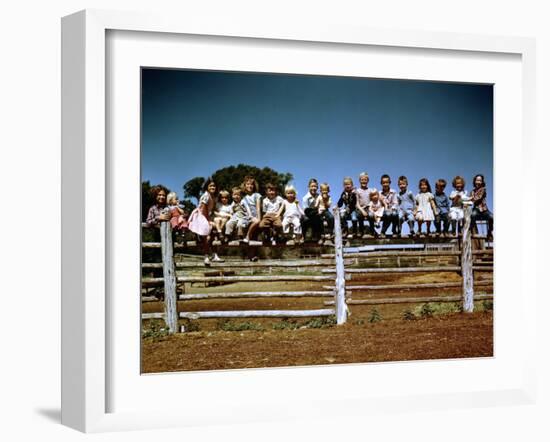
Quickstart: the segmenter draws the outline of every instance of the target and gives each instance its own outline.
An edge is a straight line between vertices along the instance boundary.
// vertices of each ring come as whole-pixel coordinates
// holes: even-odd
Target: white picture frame
[[[200,409],[193,415],[171,409],[134,412],[108,412],[107,397],[111,387],[107,371],[111,355],[107,337],[110,312],[106,290],[109,273],[108,243],[111,239],[107,226],[109,197],[108,192],[108,157],[106,147],[107,92],[106,75],[106,36],[108,31],[135,31],[185,35],[217,36],[224,38],[268,39],[273,41],[327,43],[376,46],[380,48],[429,49],[473,52],[482,57],[487,53],[512,54],[521,57],[522,91],[522,126],[521,156],[525,163],[524,174],[534,158],[535,41],[527,38],[363,29],[323,24],[298,27],[281,24],[235,22],[227,23],[213,23],[192,17],[180,18],[121,12],[87,10],[62,18],[62,144],[62,423],[80,431],[89,432],[209,424],[212,418],[200,415]],[[478,390],[458,394],[445,392],[405,397],[388,396],[360,401],[341,392],[334,395],[332,403],[338,402],[338,412],[325,401],[308,410],[297,408],[284,410],[268,407],[240,418],[231,415],[229,410],[215,417],[220,421],[241,422],[304,416],[329,416],[343,413],[366,414],[380,407],[389,412],[404,410],[407,405],[429,409],[497,405],[501,403],[533,403],[536,391],[534,339],[530,339],[522,358],[525,369],[522,385],[486,391]],[[521,306],[536,302],[535,271],[522,259]],[[536,325],[522,316],[520,320],[526,336],[534,337]],[[536,245],[525,242],[521,247],[522,258],[534,253]],[[263,371],[261,383],[270,378],[269,372]],[[357,365],[354,372],[362,369]]]

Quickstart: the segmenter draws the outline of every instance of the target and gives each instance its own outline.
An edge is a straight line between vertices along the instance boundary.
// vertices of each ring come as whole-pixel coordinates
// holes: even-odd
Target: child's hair
[[[266,191],[269,190],[275,190],[275,191],[277,190],[277,186],[275,186],[275,185],[271,183],[267,183],[266,186]]]
[[[343,182],[344,185],[346,182],[350,182],[353,186],[353,179],[351,177],[347,176],[348,177],[344,177]]]
[[[208,177],[205,181],[203,185],[202,191],[207,192],[208,190],[208,188],[211,183],[215,183],[212,177]],[[216,188],[217,190],[217,186],[216,184]]]
[[[249,175],[245,176],[241,185],[241,187],[244,193],[246,191],[245,187],[246,183],[252,181],[254,185],[254,187],[253,192],[256,193],[259,191],[259,187],[258,183],[254,177]]]
[[[478,174],[474,176],[473,181],[473,185],[475,188],[475,184],[476,178],[481,177],[482,182],[482,186],[485,186],[485,182],[484,175],[480,174]]]
[[[456,189],[457,182],[460,181],[463,183],[464,186],[465,182],[464,177],[456,175],[458,176],[455,176],[452,182],[453,187],[455,187]]]
[[[446,180],[441,178],[436,181],[436,185],[441,186],[439,187],[445,188],[447,184]]]
[[[313,183],[317,184],[318,186],[318,182],[317,179],[313,178],[311,178],[308,183],[308,187]]]
[[[378,195],[379,195],[379,192],[375,189],[374,189],[369,192],[369,196]]]
[[[292,194],[296,195],[296,190],[294,186],[292,185],[287,185],[285,188],[285,194],[288,193],[294,193]]]
[[[408,180],[406,176],[402,175],[398,178],[398,183],[401,182],[405,182],[408,186]]]
[[[359,175],[359,179],[363,178],[361,177],[366,177],[368,180],[369,176],[367,172],[361,172]]]
[[[232,190],[232,194],[236,194],[237,193],[242,196],[243,191],[241,187],[233,187]]]
[[[228,191],[226,190],[221,190],[218,195],[219,199],[224,198],[224,197],[229,198],[230,195]]]
[[[387,174],[383,174],[381,177],[380,181],[382,184],[382,180],[386,179],[386,178],[390,180],[390,184],[391,183],[391,179],[389,175]]]
[[[176,192],[171,192],[166,196],[166,200],[168,204],[173,200],[175,200],[177,199],[177,195]]]
[[[426,178],[421,178],[419,181],[419,191],[421,186],[424,182],[427,186],[427,192],[432,192],[431,187],[431,186],[428,179]]]
[[[163,190],[166,195],[170,192],[169,191],[165,186],[161,185],[154,185],[150,190],[151,195],[156,202],[157,195]]]
[[[326,192],[330,192],[330,187],[328,183],[322,183],[320,186],[320,188],[321,192],[326,191]]]

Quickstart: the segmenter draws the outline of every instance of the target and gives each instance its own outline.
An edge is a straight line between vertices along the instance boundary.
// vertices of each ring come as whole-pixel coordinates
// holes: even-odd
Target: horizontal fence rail
[[[351,305],[382,305],[393,304],[416,303],[422,303],[433,302],[435,303],[458,302],[462,300],[462,296],[448,296],[444,297],[438,296],[440,297],[426,297],[396,298],[364,299],[358,300],[348,299],[347,303]],[[474,301],[485,300],[493,300],[493,294],[486,294],[484,295],[474,295]],[[324,305],[334,305],[334,301],[325,301]]]
[[[461,280],[460,282],[436,283],[418,283],[413,285],[409,284],[398,284],[376,285],[346,285],[346,291],[373,290],[412,290],[421,289],[444,288],[449,288],[462,287],[463,284]],[[477,281],[473,283],[476,286],[492,286],[494,281]],[[334,289],[334,286],[323,286],[324,289]]]
[[[330,316],[335,314],[335,309],[317,309],[315,310],[255,310],[233,311],[212,311],[190,312],[182,312],[179,314],[180,318],[189,319],[214,318],[250,318],[273,317],[285,318],[288,317],[303,317],[326,316]]]
[[[334,291],[273,291],[271,292],[237,292],[215,293],[207,293],[185,294],[179,295],[179,300],[215,299],[234,298],[258,298],[281,297],[330,297],[334,296]]]

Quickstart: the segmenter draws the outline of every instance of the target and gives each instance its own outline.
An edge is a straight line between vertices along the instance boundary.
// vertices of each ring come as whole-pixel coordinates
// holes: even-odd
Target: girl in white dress
[[[460,176],[456,176],[453,180],[452,184],[454,189],[449,196],[451,202],[451,206],[449,214],[449,217],[451,221],[451,230],[453,235],[461,233],[464,216],[463,203],[463,199],[468,196],[465,186],[465,182],[464,178]]]
[[[418,226],[417,236],[421,234],[422,224],[426,222],[426,235],[430,235],[431,222],[435,220],[435,215],[438,212],[428,179],[422,178],[419,182],[419,192],[415,198],[416,201],[415,216]]]
[[[303,243],[301,220],[304,216],[304,212],[296,198],[296,191],[294,187],[288,184],[285,188],[285,195],[286,199],[283,204],[284,206],[284,213],[282,223],[284,233],[287,234],[290,232],[290,226],[293,225],[293,239],[298,243]]]

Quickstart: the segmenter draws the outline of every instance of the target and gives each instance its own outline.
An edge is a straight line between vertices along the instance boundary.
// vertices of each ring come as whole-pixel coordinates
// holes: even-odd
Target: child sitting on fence
[[[229,192],[225,190],[221,190],[219,193],[218,200],[215,207],[214,213],[214,217],[213,221],[218,235],[221,241],[225,241],[224,235],[226,222],[227,223],[232,215],[232,208],[229,202]]]
[[[347,235],[347,237],[351,239],[355,235],[357,235],[357,231],[358,221],[356,209],[357,197],[354,190],[352,177],[345,177],[343,181],[344,189],[337,203],[338,208],[340,209],[340,213],[343,235]],[[348,224],[348,219],[352,224],[352,233],[349,233]]]
[[[402,225],[407,221],[409,228],[409,235],[414,236],[414,224],[415,218],[414,213],[416,206],[415,198],[412,191],[408,190],[408,180],[406,176],[400,176],[398,180],[398,186],[400,190],[397,196],[398,200],[399,214],[399,232],[402,232]]]
[[[319,195],[318,192],[318,182],[315,178],[311,178],[308,183],[308,191],[304,196],[302,200],[302,205],[305,215],[302,221],[302,228],[303,236],[305,237],[308,230],[311,230],[311,240],[316,241],[320,239],[323,223],[315,206],[315,202]]]
[[[185,232],[188,228],[188,212],[179,203],[176,192],[171,192],[166,196],[168,210],[170,211],[170,223],[173,230],[177,232]]]
[[[453,236],[461,233],[464,216],[463,205],[463,199],[467,197],[467,192],[465,189],[465,182],[464,178],[460,176],[456,176],[452,182],[454,189],[449,196],[451,203],[451,207],[449,212],[449,216],[451,223],[451,231]]]
[[[266,196],[262,201],[262,207],[263,215],[259,224],[259,228],[263,231],[266,236],[266,239],[271,239],[272,246],[276,244],[282,230],[282,224],[281,215],[284,208],[284,199],[277,194],[277,187],[270,183],[266,185]]]
[[[482,220],[487,222],[487,236],[488,240],[492,240],[493,224],[493,216],[487,205],[486,200],[487,195],[484,176],[478,173],[473,180],[473,185],[474,189],[470,195],[474,207],[473,208],[471,218],[472,231],[477,232],[477,226],[476,222]]]
[[[374,220],[368,216],[368,206],[370,202],[370,193],[377,189],[368,187],[369,179],[368,173],[362,172],[359,176],[360,187],[355,189],[356,199],[356,209],[359,227],[359,235],[365,238],[370,234],[374,235]],[[364,225],[366,219],[369,226],[367,231],[367,235]]]
[[[435,204],[437,208],[437,212],[435,216],[436,235],[441,235],[445,236],[448,234],[449,224],[449,209],[450,211],[449,199],[444,191],[447,184],[446,180],[442,179],[437,179],[435,186],[436,190],[434,196]]]
[[[261,202],[262,198],[258,191],[258,184],[254,177],[250,176],[246,176],[243,181],[242,185],[243,193],[243,201],[248,208],[251,218],[247,234],[243,241],[246,243],[252,238],[260,224],[261,216]]]
[[[329,239],[332,238],[334,230],[334,217],[331,211],[332,201],[329,192],[330,192],[330,188],[328,183],[323,183],[320,187],[320,195],[316,198],[315,203],[315,207],[322,222],[322,233],[325,239]],[[325,221],[327,225],[326,230],[324,225]],[[318,240],[322,242],[322,239]]]
[[[387,231],[390,225],[392,226],[392,234],[397,235],[399,226],[398,201],[397,194],[394,190],[390,188],[391,180],[390,175],[384,174],[381,178],[381,185],[382,189],[379,195],[385,207],[384,209],[382,229],[381,231],[382,237],[385,237]]]
[[[437,213],[437,209],[428,179],[424,178],[419,180],[419,192],[416,196],[415,200],[416,204],[416,209],[415,216],[418,226],[418,235],[422,235],[422,224],[426,222],[426,236],[430,235],[431,222],[435,220],[435,214]]]
[[[244,235],[252,217],[249,209],[242,199],[242,190],[239,186],[232,189],[232,197],[233,201],[231,205],[231,217],[227,222],[225,226],[225,235],[226,239],[230,238],[236,227],[237,231],[237,236],[239,240],[243,239]]]
[[[214,225],[211,218],[214,211],[217,192],[217,187],[212,178],[208,178],[205,183],[203,188],[204,192],[199,200],[199,205],[191,214],[189,218],[189,230],[197,234],[204,254],[204,263],[207,267],[212,263],[209,256],[211,245],[211,231]],[[212,257],[212,262],[224,262],[218,256],[215,250]]]
[[[304,216],[304,212],[300,206],[299,202],[296,199],[296,189],[291,185],[287,185],[285,188],[285,193],[286,199],[283,203],[284,211],[282,222],[283,231],[286,235],[290,233],[290,226],[293,226],[293,236],[292,241],[299,243],[303,243],[301,220]]]
[[[155,226],[158,227],[161,221],[169,221],[171,217],[168,209],[166,205],[166,199],[168,191],[165,186],[159,185],[155,185],[151,190],[151,194],[155,201],[155,204],[149,208],[148,214],[146,220],[147,225],[151,227]]]
[[[368,216],[373,220],[375,229],[380,227],[380,223],[384,215],[384,211],[386,207],[384,201],[380,197],[380,193],[376,190],[372,190],[369,195]],[[374,236],[378,238],[378,234],[376,230],[373,230]]]

